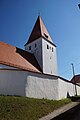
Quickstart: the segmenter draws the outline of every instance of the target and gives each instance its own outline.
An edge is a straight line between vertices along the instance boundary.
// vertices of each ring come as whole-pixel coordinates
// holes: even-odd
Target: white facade
[[[56,47],[52,44],[45,40],[44,38],[40,37],[40,38],[32,42],[25,46],[25,50],[29,52],[34,54],[35,57],[43,72],[43,73],[53,75],[58,75],[57,66],[56,50]]]
[[[25,72],[22,73],[18,71],[10,70],[0,70],[0,94],[3,95],[16,95],[25,96],[25,83],[26,77]]]
[[[16,69],[10,69],[12,70],[8,69],[0,69],[0,95],[16,95],[29,97],[34,98],[40,98],[40,99],[42,98],[58,100],[64,98],[66,98],[68,95],[73,96],[75,95],[75,85],[65,80],[64,80],[61,78],[54,76],[43,74],[30,72],[28,71],[23,71]],[[80,86],[76,86],[77,90],[77,95],[80,95]]]
[[[14,70],[13,69],[11,70],[6,69],[8,70],[0,70],[0,94],[3,95],[16,95],[29,97],[34,98],[41,98],[54,99],[58,99],[58,85],[57,87],[58,82],[56,78],[57,77],[54,77],[46,75],[35,73],[30,72],[26,71]]]
[[[50,43],[43,39],[42,40],[42,51],[43,65],[43,73],[53,75],[58,75],[57,67],[57,63],[56,52],[56,47]],[[47,48],[48,46],[48,50]]]
[[[53,99],[58,99],[58,79],[55,77],[41,74],[31,73],[29,75],[28,73],[27,82],[29,84],[26,84],[26,96],[29,97],[35,98],[39,98],[42,99],[40,98]]]
[[[31,53],[33,53],[40,67],[43,68],[42,57],[42,40],[43,39],[39,38],[38,39],[32,42],[25,46],[25,50]],[[31,50],[30,48],[31,46]]]
[[[74,84],[69,81],[68,81],[65,79],[58,78],[58,84],[59,86],[58,87],[59,99],[61,99],[71,96],[75,96],[76,94],[75,88],[75,84]],[[76,85],[77,95],[80,95],[80,86],[78,85]]]

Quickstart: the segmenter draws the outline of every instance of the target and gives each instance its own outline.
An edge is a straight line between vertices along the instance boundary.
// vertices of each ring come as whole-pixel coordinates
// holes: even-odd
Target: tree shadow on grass
[[[80,101],[80,96],[72,96],[74,97],[69,97],[67,98],[71,99],[72,102],[75,102]]]
[[[71,99],[72,102],[76,102],[76,101],[80,100],[80,96],[70,96],[69,92],[67,92],[67,98]]]

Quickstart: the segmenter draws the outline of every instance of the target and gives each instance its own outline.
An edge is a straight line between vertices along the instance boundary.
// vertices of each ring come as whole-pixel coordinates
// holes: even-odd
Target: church
[[[24,50],[0,41],[0,95],[11,95],[24,96],[33,98],[37,98],[42,99],[42,98],[58,100],[67,97],[67,95],[74,96],[75,94],[75,84],[59,76],[58,75],[57,57],[56,52],[56,46],[53,41],[48,32],[47,28],[46,28],[42,19],[39,15],[38,17],[32,31],[28,40],[26,44],[25,42],[24,48],[25,46],[25,50]],[[77,91],[77,95],[80,95],[80,86],[78,85],[76,85]]]

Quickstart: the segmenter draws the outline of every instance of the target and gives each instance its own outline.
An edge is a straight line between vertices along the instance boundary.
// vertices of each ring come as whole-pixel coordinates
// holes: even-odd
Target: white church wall
[[[58,99],[58,83],[57,78],[51,76],[39,74],[38,73],[34,73],[26,71],[12,70],[0,70],[0,94],[5,95],[17,95],[29,97],[38,98],[56,99]]]
[[[80,84],[78,87],[76,84],[77,95],[80,95]],[[75,87],[75,86],[74,85],[74,87]]]
[[[29,52],[34,54],[36,58],[36,59],[43,71],[43,73],[48,74],[54,75],[58,75],[57,64],[56,49],[56,47],[50,43],[45,40],[44,38],[40,37],[40,38],[30,43],[25,46],[25,50]],[[47,44],[49,47],[49,49],[47,49]],[[31,47],[30,51],[29,48],[29,47]],[[35,46],[36,43],[36,48]]]
[[[42,98],[53,99],[57,100],[59,99],[66,98],[68,96],[74,96],[75,94],[75,85],[60,78],[59,78],[52,76],[42,74],[38,73],[36,73],[25,71],[15,70],[17,69],[13,70],[14,69],[10,70],[7,70],[3,69],[5,70],[0,70],[0,94],[5,95],[17,95],[29,97],[36,98]],[[78,86],[76,86],[77,90],[77,95],[80,95],[80,87]]]
[[[25,46],[25,50],[31,53],[34,53],[35,56],[37,61],[41,68],[42,68],[42,38],[39,38],[34,41],[30,43]],[[31,45],[31,50],[29,50],[29,48]]]
[[[66,81],[68,80],[64,80],[60,78],[58,79],[59,85],[58,83],[59,87],[58,85],[59,89],[58,87],[59,95],[59,99],[65,98],[71,96],[75,96],[76,95],[75,86],[73,83]],[[80,86],[76,86],[77,91],[77,95],[80,95]]]
[[[58,75],[57,64],[56,51],[56,47],[51,44],[45,40],[43,38],[42,41],[42,47],[43,61],[43,72],[46,73],[54,75]],[[49,48],[48,50],[47,48],[47,44]]]
[[[23,71],[11,70],[0,70],[0,94],[5,95],[16,95],[25,96],[25,82],[27,74],[27,73]]]
[[[27,78],[27,82],[26,86],[27,84],[26,89],[26,96],[35,98],[39,98],[54,99],[58,99],[58,82],[57,78],[51,76],[39,74],[34,73],[36,74],[32,73],[30,75],[29,74]]]

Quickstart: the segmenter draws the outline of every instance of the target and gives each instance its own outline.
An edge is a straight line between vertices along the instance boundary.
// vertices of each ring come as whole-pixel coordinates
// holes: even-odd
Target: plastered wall
[[[76,91],[77,91],[77,95],[80,95],[80,86],[76,85],[76,89],[75,90],[75,85],[73,83],[69,82],[68,81],[64,79],[58,78],[58,89],[59,93],[58,91],[59,95],[59,99],[61,99],[71,96],[75,96],[76,95]]]
[[[2,70],[0,68],[0,94],[3,95],[16,95],[25,96],[33,98],[40,98],[53,99],[57,100],[65,98],[68,96],[74,96],[75,94],[75,85],[69,82],[64,79],[64,81],[62,78],[58,77],[58,78],[54,76],[51,76],[44,74],[35,73],[26,71],[22,71],[14,69],[10,70],[6,69]],[[77,90],[77,95],[80,95],[80,87],[78,86],[76,86]]]

